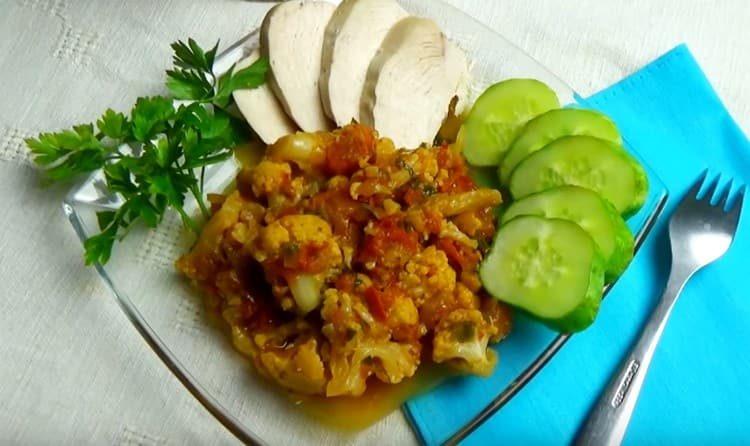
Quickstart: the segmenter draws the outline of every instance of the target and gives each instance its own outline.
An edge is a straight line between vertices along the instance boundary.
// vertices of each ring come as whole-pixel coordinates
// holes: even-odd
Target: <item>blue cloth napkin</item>
[[[526,387],[495,415],[463,442],[468,445],[505,444],[561,444],[570,443],[646,320],[661,293],[669,271],[670,254],[666,226],[675,205],[704,169],[750,184],[750,143],[729,115],[686,46],[682,45],[620,82],[584,101],[583,105],[597,109],[613,117],[627,140],[667,186],[670,195],[664,214],[624,275],[604,301],[595,324],[583,333],[574,336],[552,360]],[[676,306],[657,351],[624,443],[634,445],[693,444],[746,444],[750,428],[750,392],[746,391],[750,376],[750,268],[745,257],[750,253],[750,206],[746,203],[738,234],[728,254],[700,272],[689,282]],[[446,439],[477,412],[530,362],[528,351],[544,347],[554,335],[528,319],[520,318],[510,338],[499,346],[500,360],[496,373],[490,378],[465,378],[451,381],[407,403],[407,412],[425,444],[437,444]]]

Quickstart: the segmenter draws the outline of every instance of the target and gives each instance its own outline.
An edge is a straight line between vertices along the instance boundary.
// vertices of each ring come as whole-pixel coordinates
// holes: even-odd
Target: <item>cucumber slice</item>
[[[598,138],[587,136],[568,136],[556,140],[530,155],[515,168],[509,180],[509,188],[512,196],[516,199],[560,185],[576,185],[592,189],[613,204],[620,214],[629,215],[638,210],[644,203],[647,195],[648,181],[642,166],[618,145]]]
[[[467,160],[474,166],[498,166],[505,152],[515,138],[522,127],[527,121],[537,115],[560,106],[559,101],[554,91],[541,82],[531,79],[511,79],[491,85],[475,102],[459,133],[457,142]]]
[[[500,185],[496,173],[496,168],[490,167],[485,167],[469,166],[469,175],[476,185],[484,188],[499,189]]]
[[[525,158],[530,154],[540,149],[554,140],[564,136],[583,135],[592,136],[612,142],[619,145],[623,143],[619,132],[613,121],[606,116],[596,111],[579,109],[558,109],[549,111],[536,117],[528,122],[514,141],[503,159],[499,173],[502,184],[507,184],[513,169]]]
[[[561,186],[530,195],[511,204],[502,215],[500,222],[502,226],[512,219],[522,215],[534,215],[549,218],[558,218],[571,221],[582,227],[593,239],[603,256],[605,263],[605,282],[609,283],[618,277],[626,268],[633,256],[634,244],[633,236],[623,219],[612,205],[593,191],[577,186]]]
[[[524,310],[554,329],[563,332],[578,332],[590,325],[596,317],[601,299],[604,282],[604,261],[593,239],[578,224],[562,219],[549,219],[536,216],[519,216],[509,221],[499,229],[490,252],[480,266],[479,273],[484,287],[493,297]]]

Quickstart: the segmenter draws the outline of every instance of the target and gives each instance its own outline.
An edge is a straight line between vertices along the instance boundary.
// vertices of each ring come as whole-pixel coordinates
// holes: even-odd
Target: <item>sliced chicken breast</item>
[[[353,120],[359,121],[360,100],[369,64],[386,35],[393,25],[409,15],[395,0],[344,0],[336,9],[326,28],[322,51],[320,79],[319,83],[322,102],[326,114],[340,126],[348,124]]]
[[[276,5],[267,13],[262,24],[260,33],[261,53],[269,59],[270,67],[269,84],[287,113],[302,130],[309,132],[331,129],[331,124],[324,112],[319,91],[321,51],[325,29],[335,8],[332,3],[313,1],[288,1]]]
[[[272,144],[282,136],[295,132],[297,128],[293,121],[289,118],[268,84],[264,84],[253,89],[234,90],[233,95],[234,101],[247,122],[266,144]],[[237,63],[235,71],[248,67],[260,57],[260,52],[256,49],[244,59]]]
[[[454,96],[458,98],[454,111],[456,115],[460,115],[467,107],[469,101],[470,89],[470,80],[471,80],[468,62],[466,55],[457,45],[446,39],[446,51],[445,55],[446,59],[446,68],[449,83],[455,85],[454,90]]]
[[[424,18],[408,17],[400,21],[391,28],[369,66],[360,104],[360,115],[362,123],[373,126],[381,135],[392,139],[397,147],[415,148],[424,143],[432,143],[447,112],[449,103],[456,90],[456,80],[449,77],[446,62],[446,40],[437,25],[432,21]]]

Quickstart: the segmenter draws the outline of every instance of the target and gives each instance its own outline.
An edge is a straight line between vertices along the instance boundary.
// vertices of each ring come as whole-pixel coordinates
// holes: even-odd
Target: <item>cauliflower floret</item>
[[[264,160],[254,167],[251,173],[251,185],[253,193],[257,196],[260,197],[277,193],[282,190],[284,185],[290,181],[292,172],[291,167],[288,163]]]
[[[302,320],[297,320],[269,331],[255,334],[252,343],[247,342],[241,331],[237,333],[233,332],[235,345],[241,351],[249,353],[253,356],[257,368],[264,374],[278,382],[283,387],[307,394],[323,394],[327,381],[324,364],[318,351],[319,342],[312,334],[312,327],[306,322]]]
[[[358,297],[331,287],[324,292],[324,300],[321,312],[321,316],[324,322],[322,329],[323,334],[334,344],[344,344],[363,332],[367,328],[372,330],[382,327],[375,320],[365,305]]]
[[[463,284],[459,282],[456,286],[454,295],[455,297],[455,309],[479,309],[480,305],[480,300],[478,296],[467,287]]]
[[[488,325],[483,317],[481,312],[477,310],[461,309],[452,312],[446,317],[441,320],[436,329],[433,341],[433,360],[438,363],[447,362],[460,370],[474,374],[488,376],[493,370],[497,360],[495,352],[487,348],[490,337],[495,334],[496,328]]]
[[[314,244],[322,247],[321,257],[325,258],[330,264],[341,264],[341,255],[332,233],[331,226],[323,219],[315,215],[294,214],[282,217],[262,229],[258,243],[258,248],[255,252],[256,259],[262,262],[270,258],[275,258],[294,253],[305,244]]]
[[[269,258],[278,257],[284,245],[290,243],[291,239],[288,229],[281,224],[280,220],[262,228],[260,236],[257,241],[259,246],[253,253],[256,260],[262,262]]]
[[[397,165],[401,166],[413,176],[417,177],[421,182],[428,183],[432,183],[439,170],[438,164],[432,148],[419,148],[415,150],[404,152],[400,155]]]
[[[412,300],[404,297],[397,297],[392,305],[387,319],[389,325],[394,326],[403,324],[408,325],[413,325],[419,323],[419,316],[418,311]]]
[[[366,389],[366,380],[373,374],[381,381],[393,384],[401,382],[404,378],[413,376],[419,364],[419,347],[415,344],[398,343],[390,341],[356,337],[342,348],[334,349],[331,354],[330,366],[331,378],[326,389],[326,397],[344,395],[360,396]]]
[[[224,257],[221,252],[227,231],[232,238],[241,236],[251,238],[250,227],[242,228],[249,230],[244,234],[240,234],[240,228],[236,234],[232,229],[240,222],[242,214],[248,207],[253,208],[254,205],[244,199],[239,192],[235,191],[226,197],[221,207],[205,225],[198,240],[192,250],[180,258],[176,263],[177,269],[190,278],[199,281],[204,281],[211,277],[221,268]],[[250,222],[250,215],[246,220]]]
[[[397,295],[390,307],[385,323],[391,330],[392,339],[401,342],[406,341],[410,342],[415,341],[422,337],[428,331],[424,324],[420,323],[419,313],[413,301],[409,298],[401,295]]]
[[[404,289],[412,296],[419,307],[427,297],[448,293],[453,293],[456,285],[456,274],[449,264],[445,253],[430,245],[406,264],[405,271],[400,274],[400,279]]]
[[[274,293],[280,300],[284,309],[292,309],[286,290],[290,291],[296,303],[296,308],[302,315],[316,308],[321,300],[320,291],[325,280],[338,271],[342,264],[342,253],[332,233],[330,225],[323,219],[314,215],[286,215],[261,229],[252,255],[267,268],[267,273],[277,276],[284,276],[279,280],[285,280],[288,288],[279,286],[273,287]]]
[[[293,348],[286,348],[282,350],[275,350],[262,353],[258,356],[258,361],[266,373],[284,387],[305,394],[322,394],[327,382],[323,363],[317,351],[317,341],[313,338]]]
[[[418,344],[400,343],[388,341],[389,342],[378,342],[370,344],[366,342],[355,351],[366,361],[368,357],[373,359],[373,371],[378,379],[383,382],[393,384],[401,382],[403,379],[413,376],[419,364],[419,355],[420,349]]]
[[[329,367],[331,375],[331,379],[328,383],[325,393],[327,397],[347,395],[356,396],[362,395],[366,389],[366,381],[369,373],[363,373],[361,360],[355,362],[354,358],[341,352],[332,352],[329,362]]]
[[[350,395],[359,396],[365,391],[367,378],[373,374],[382,381],[388,383],[397,383],[405,378],[413,375],[419,363],[419,344],[399,343],[389,340],[390,336],[386,327],[375,320],[365,305],[357,296],[334,289],[330,289],[325,292],[325,298],[321,313],[324,323],[322,332],[330,340],[332,347],[329,363],[331,378],[326,389],[326,396]]]

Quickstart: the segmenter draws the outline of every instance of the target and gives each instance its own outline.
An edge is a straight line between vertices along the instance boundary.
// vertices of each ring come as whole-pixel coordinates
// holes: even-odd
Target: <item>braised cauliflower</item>
[[[449,361],[461,369],[471,373],[486,376],[490,374],[496,362],[495,352],[487,348],[490,337],[495,334],[496,329],[487,323],[480,312],[474,309],[459,309],[450,313],[440,321],[435,330],[433,342],[433,361],[440,363]]]
[[[212,198],[214,213],[193,249],[177,262],[178,269],[205,291],[207,306],[229,325],[235,348],[252,359],[260,373],[292,392],[330,397],[362,395],[373,380],[394,384],[413,376],[422,362],[443,363],[465,373],[488,375],[494,367],[497,357],[489,345],[502,339],[511,328],[508,308],[484,294],[476,270],[494,230],[493,207],[501,202],[498,191],[478,188],[469,177],[463,157],[448,146],[396,150],[390,140],[381,138],[369,127],[353,124],[330,133],[299,133],[278,139],[258,164],[244,168],[237,178],[237,191]]]

